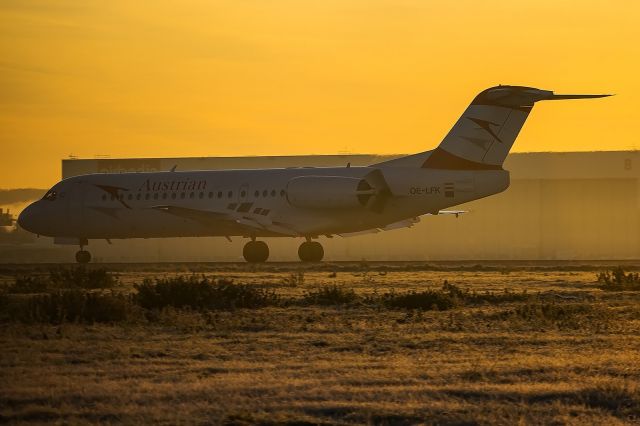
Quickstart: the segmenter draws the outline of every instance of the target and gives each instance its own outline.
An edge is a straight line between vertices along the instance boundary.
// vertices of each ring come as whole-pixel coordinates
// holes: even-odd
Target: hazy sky
[[[636,0],[578,1],[546,0],[525,1],[281,0],[180,1],[4,0],[0,3],[0,142],[2,149],[0,187],[50,186],[60,177],[60,159],[69,155],[127,157],[345,153],[412,153],[435,147],[477,92],[496,83],[530,85],[559,92],[616,93],[616,97],[597,100],[538,103],[515,145],[515,151],[614,150],[640,148],[638,133],[640,92],[640,2]]]

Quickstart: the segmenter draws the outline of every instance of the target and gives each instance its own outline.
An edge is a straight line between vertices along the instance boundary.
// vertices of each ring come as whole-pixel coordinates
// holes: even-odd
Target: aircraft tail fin
[[[551,91],[519,86],[497,86],[485,90],[478,94],[440,144],[435,150],[394,160],[379,165],[384,166],[415,166],[438,169],[493,170],[500,170],[504,161],[535,103],[544,100],[580,99],[605,97],[611,95],[556,95]]]

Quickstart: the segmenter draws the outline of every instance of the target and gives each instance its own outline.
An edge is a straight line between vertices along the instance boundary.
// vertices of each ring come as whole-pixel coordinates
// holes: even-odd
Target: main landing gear
[[[81,248],[76,254],[76,259],[77,263],[82,264],[86,264],[90,262],[91,260],[91,253],[88,251]]]
[[[269,254],[269,249],[266,243],[262,241],[251,240],[245,244],[243,251],[243,255],[246,261],[250,263],[262,263],[268,260]],[[299,246],[298,255],[301,261],[306,262],[320,262],[323,258],[324,254],[324,250],[322,246],[319,242],[308,239]]]
[[[298,250],[298,254],[301,261],[306,262],[320,262],[323,258],[324,254],[324,250],[321,244],[316,241],[312,241],[308,240],[301,244]]]
[[[246,243],[243,249],[243,255],[246,261],[250,263],[263,263],[268,259],[269,255],[269,249],[267,245],[264,241],[257,241],[253,240]]]

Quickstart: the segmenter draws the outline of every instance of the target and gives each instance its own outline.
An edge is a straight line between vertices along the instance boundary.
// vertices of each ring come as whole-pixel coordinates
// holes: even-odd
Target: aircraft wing
[[[292,228],[285,224],[273,222],[270,218],[260,215],[248,215],[235,211],[223,212],[208,210],[193,209],[168,205],[151,206],[152,209],[195,221],[207,226],[211,226],[221,222],[227,222],[239,225],[251,231],[263,231],[290,236],[299,236],[300,234]]]
[[[344,237],[349,237],[377,233],[381,231],[388,231],[396,229],[407,228],[413,227],[415,224],[420,222],[420,217],[415,217],[408,219],[386,225],[382,227],[368,229],[366,230],[348,233],[341,233],[337,235]],[[464,210],[441,210],[436,214],[439,215],[454,215],[457,217],[461,214],[468,213],[468,211]],[[428,214],[431,215],[437,215],[433,214]]]
[[[403,228],[409,228],[420,221],[419,217],[412,218],[389,224],[382,227],[376,228],[360,231],[348,233],[344,233],[338,234],[342,237],[349,237],[362,235],[376,233],[383,231],[386,231]]]
[[[342,233],[338,234],[339,236],[347,238],[350,237],[358,236],[363,235],[376,233],[380,232],[380,229],[376,228],[372,228],[372,229],[347,233]]]
[[[229,220],[228,214],[214,211],[209,211],[166,205],[160,205],[149,207],[152,209],[164,212],[173,215],[192,220],[207,225],[224,220]]]

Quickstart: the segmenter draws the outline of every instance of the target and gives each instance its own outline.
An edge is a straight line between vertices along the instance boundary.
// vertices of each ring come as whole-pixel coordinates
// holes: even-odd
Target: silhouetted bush
[[[62,290],[44,294],[10,296],[5,294],[0,302],[3,321],[16,321],[30,323],[40,322],[57,324],[65,322],[81,322],[85,323],[104,322],[113,322],[125,320],[131,311],[131,305],[130,298],[126,295],[110,292],[104,293],[79,290]]]
[[[602,284],[598,288],[608,291],[640,291],[640,274],[631,272],[627,273],[620,266],[610,271],[602,271],[597,274],[597,281]]]
[[[16,277],[15,281],[7,289],[7,293],[20,294],[41,293],[47,291],[51,286],[50,280],[47,277],[35,275],[31,275],[29,276],[22,276]]]
[[[427,291],[417,292],[413,291],[405,294],[388,293],[382,296],[382,304],[387,307],[394,308],[429,310],[446,310],[451,309],[459,305],[460,301],[456,296],[446,292],[435,290],[425,290]]]
[[[490,316],[495,319],[523,322],[533,325],[538,325],[542,327],[553,325],[559,328],[565,328],[574,329],[597,326],[597,328],[607,327],[613,315],[605,308],[589,303],[582,302],[574,303],[564,303],[534,301],[517,305],[513,308]]]
[[[574,316],[592,313],[594,309],[592,305],[585,303],[548,303],[530,303],[519,305],[514,309],[516,315],[524,319],[532,319],[541,318],[553,320],[565,320]]]
[[[79,266],[74,268],[62,268],[52,269],[49,274],[49,278],[54,288],[99,289],[104,289],[111,288],[118,284],[117,277],[105,269],[93,269]]]
[[[533,297],[525,292],[517,293],[506,290],[502,293],[495,293],[491,292],[479,293],[474,292],[467,289],[461,289],[445,280],[441,289],[437,290],[431,289],[419,292],[413,291],[406,293],[400,294],[393,292],[380,296],[380,301],[385,307],[393,308],[431,310],[446,310],[465,305],[484,304],[494,304],[505,303],[530,300]],[[368,301],[375,303],[375,297],[369,297]]]
[[[70,268],[56,268],[50,269],[48,275],[38,275],[18,276],[13,284],[7,288],[7,292],[17,294],[40,293],[50,290],[69,289],[105,289],[112,288],[118,284],[117,276],[109,272],[105,269],[92,269],[81,266]]]
[[[177,277],[152,280],[145,279],[142,284],[133,285],[137,292],[134,296],[134,301],[145,309],[161,309],[166,307],[181,308],[188,308],[196,310],[207,310],[245,308],[256,308],[278,304],[279,298],[275,292],[254,287],[249,285],[235,284],[231,281],[222,279],[214,281],[205,277],[189,276],[177,276]]]
[[[358,299],[358,295],[351,289],[345,289],[336,285],[326,285],[318,289],[310,291],[304,294],[301,300],[301,303],[307,305],[343,305],[353,303]]]

